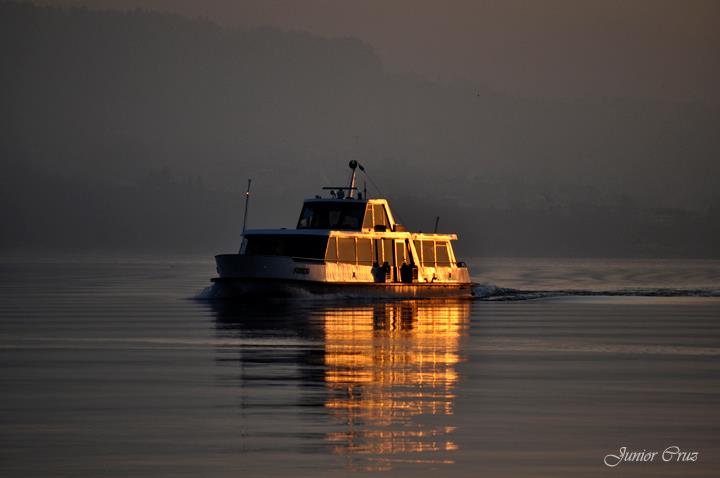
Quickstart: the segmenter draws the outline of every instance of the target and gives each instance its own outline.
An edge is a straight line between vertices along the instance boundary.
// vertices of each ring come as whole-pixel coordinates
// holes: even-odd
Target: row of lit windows
[[[414,240],[414,244],[416,250],[420,256],[421,263],[425,266],[431,266],[435,265],[440,266],[450,266],[450,261],[449,244],[445,241]]]
[[[375,240],[350,237],[346,238],[340,237],[341,238],[329,237],[328,244],[325,260],[331,262],[336,262],[357,264],[364,265],[371,265],[376,262],[380,264],[384,262],[393,263],[392,245],[393,239],[381,239]]]
[[[409,251],[405,242],[392,239],[371,239],[348,237],[329,237],[325,261],[364,265],[381,264],[386,262],[391,266],[411,263]],[[426,241],[415,240],[414,244],[417,252],[420,256],[420,263],[424,266],[450,266],[449,242],[445,241]]]

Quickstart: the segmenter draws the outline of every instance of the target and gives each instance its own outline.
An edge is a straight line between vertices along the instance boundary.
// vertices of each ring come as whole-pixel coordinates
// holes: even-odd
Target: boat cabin
[[[408,232],[401,224],[396,223],[386,199],[326,198],[316,198],[304,200],[296,229],[247,230],[239,254],[246,256],[281,256],[293,258],[296,263],[324,265],[323,281],[338,282],[358,281],[363,282],[395,282],[406,283],[429,282],[456,282],[467,274],[465,264],[456,261],[451,241],[458,239],[455,234],[428,234]],[[296,267],[296,271],[306,270],[310,273],[310,267]]]

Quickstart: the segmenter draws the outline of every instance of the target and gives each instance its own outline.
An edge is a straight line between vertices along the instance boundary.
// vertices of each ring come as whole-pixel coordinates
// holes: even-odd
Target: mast
[[[246,225],[248,210],[249,199],[250,195],[251,179],[248,179],[248,183],[247,188],[245,195],[245,205],[242,230],[242,235],[244,236]]]
[[[356,174],[358,169],[361,171],[365,172],[365,168],[355,160],[351,160],[349,163],[349,167],[350,167],[352,171],[350,179],[349,187],[347,189],[349,190],[348,197],[357,199]],[[367,198],[367,192],[365,189],[364,193],[364,197]]]
[[[348,196],[352,199],[355,195],[356,187],[356,170],[358,166],[358,162],[356,160],[350,160],[349,165],[352,171],[350,180]]]

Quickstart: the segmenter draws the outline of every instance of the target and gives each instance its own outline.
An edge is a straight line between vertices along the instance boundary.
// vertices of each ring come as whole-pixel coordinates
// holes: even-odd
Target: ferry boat
[[[325,197],[319,195],[305,200],[295,229],[249,229],[243,231],[242,244],[238,254],[222,254],[215,257],[218,275],[211,280],[223,290],[223,296],[289,296],[319,294],[338,294],[342,296],[361,297],[408,298],[473,297],[473,289],[466,263],[457,260],[452,245],[457,238],[457,234],[410,232],[396,221],[386,199],[370,198],[356,187],[357,169],[365,169],[355,161],[350,161],[351,174],[348,187],[323,187],[330,194]],[[246,216],[248,192],[246,198]]]

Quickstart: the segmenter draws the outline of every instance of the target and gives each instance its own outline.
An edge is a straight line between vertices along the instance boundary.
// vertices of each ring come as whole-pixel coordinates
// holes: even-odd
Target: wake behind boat
[[[397,223],[386,199],[369,198],[356,187],[356,169],[365,170],[355,161],[350,161],[351,175],[348,187],[326,187],[330,197],[317,196],[305,200],[296,229],[251,229],[244,232],[239,254],[224,254],[215,256],[218,276],[211,281],[223,288],[223,296],[291,296],[301,294],[336,294],[363,297],[420,298],[451,297],[472,297],[473,290],[466,264],[456,259],[452,245],[457,238],[456,234],[408,232],[403,225]]]

